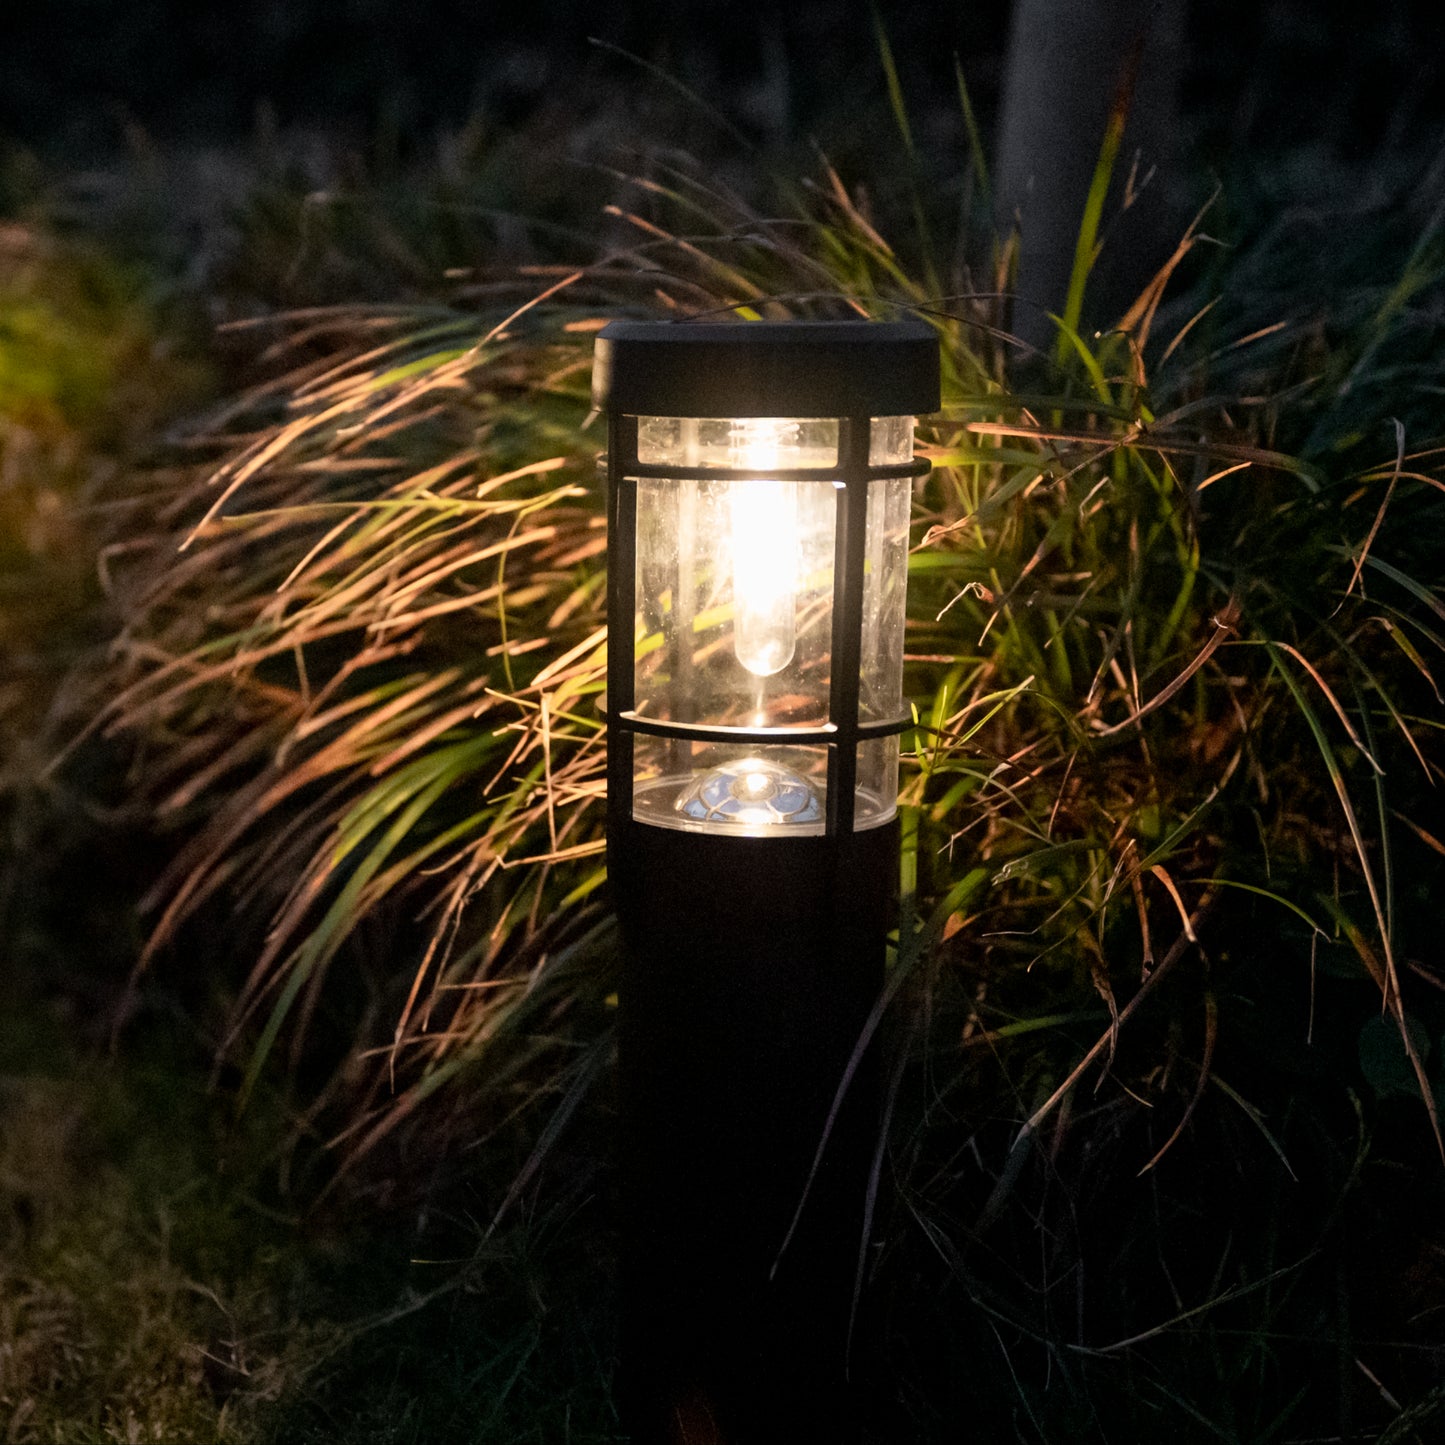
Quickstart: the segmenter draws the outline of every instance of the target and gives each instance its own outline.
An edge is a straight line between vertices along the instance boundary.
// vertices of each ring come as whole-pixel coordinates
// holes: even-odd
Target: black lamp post
[[[624,1235],[622,1408],[635,1442],[841,1442],[857,1428],[848,1379],[849,1322],[877,1113],[876,1067],[866,1053],[829,1125],[840,1084],[880,990],[898,869],[896,813],[908,527],[913,480],[929,468],[913,459],[913,416],[939,405],[938,340],[926,324],[862,322],[612,323],[598,336],[593,395],[608,415],[609,647],[607,703],[609,874],[626,946],[620,1020]]]

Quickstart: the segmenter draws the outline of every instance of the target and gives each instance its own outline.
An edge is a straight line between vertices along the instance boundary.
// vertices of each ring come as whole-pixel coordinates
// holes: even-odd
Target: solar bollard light
[[[930,468],[913,457],[913,417],[940,404],[937,335],[920,322],[613,322],[598,335],[593,398],[608,417],[608,870],[624,943],[619,1025],[623,1296],[620,1393],[624,1422],[636,1442],[843,1442],[857,1432],[847,1361],[867,1184],[878,1124],[878,1080],[871,1048],[854,1055],[880,992],[898,872],[897,799],[908,537],[913,482]]]

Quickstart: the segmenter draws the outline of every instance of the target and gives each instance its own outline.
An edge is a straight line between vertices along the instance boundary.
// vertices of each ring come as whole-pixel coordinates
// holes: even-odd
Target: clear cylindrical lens
[[[830,755],[841,743],[788,745],[784,729],[818,731],[831,721],[834,570],[839,504],[839,422],[831,418],[638,418],[638,461],[659,470],[671,465],[692,475],[636,478],[634,710],[652,722],[774,732],[772,737],[698,743],[681,736],[635,737],[633,815],[640,822],[687,831],[766,835],[825,832]],[[890,722],[901,712],[904,620],[911,484],[906,477],[873,479],[867,493],[857,719],[864,723]],[[853,828],[877,827],[896,813],[899,740],[887,735],[858,743]],[[871,421],[869,466],[895,466],[912,459],[912,417],[883,417]],[[752,471],[748,479],[707,475],[710,469]],[[815,469],[824,475],[795,482],[785,474]]]

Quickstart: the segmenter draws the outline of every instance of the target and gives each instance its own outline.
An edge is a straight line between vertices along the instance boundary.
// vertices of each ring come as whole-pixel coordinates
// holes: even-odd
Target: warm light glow
[[[831,719],[837,523],[850,494],[839,476],[840,423],[837,418],[639,416],[637,461],[651,473],[636,480],[633,646],[633,698],[637,714],[664,724],[705,724],[738,730],[738,739],[686,740],[639,734],[633,745],[633,817],[651,825],[699,833],[819,835],[827,831],[829,744],[789,742],[789,730],[821,730]],[[858,671],[859,720],[866,723],[889,723],[902,708],[903,607],[912,483],[906,475],[869,480],[864,507]],[[886,823],[896,810],[899,739],[889,735],[865,738],[858,746],[851,826],[857,831]],[[912,457],[912,418],[874,417],[869,436],[869,468],[895,468]],[[745,469],[752,479],[727,477]]]
[[[734,647],[739,662],[753,675],[766,677],[780,672],[793,659],[796,643],[798,537],[797,483],[769,480],[734,482],[730,488],[731,541],[735,614]],[[778,465],[780,445],[779,423],[773,419],[752,419],[744,424],[737,465],[754,470]]]

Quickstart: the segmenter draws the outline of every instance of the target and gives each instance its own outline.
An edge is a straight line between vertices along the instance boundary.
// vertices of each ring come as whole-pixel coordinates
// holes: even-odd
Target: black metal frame
[[[857,750],[862,741],[903,731],[910,719],[858,720],[868,489],[874,481],[926,474],[928,462],[869,466],[873,418],[931,412],[938,404],[938,347],[933,331],[917,323],[613,323],[599,336],[593,395],[608,417],[608,877],[623,939],[618,1046],[622,1292],[619,1404],[634,1445],[670,1445],[692,1430],[726,1445],[854,1444],[862,1405],[890,1394],[851,1308],[881,1096],[876,1043],[857,1051],[880,993],[896,891],[899,821],[855,829]],[[792,480],[836,487],[830,678],[826,726],[742,728],[638,716],[635,705],[638,481],[649,479]],[[635,740],[640,734],[690,742],[826,745],[828,764],[824,833],[779,827],[763,835],[674,829],[633,818]],[[802,469],[724,469],[645,464],[638,460],[638,417],[836,417],[840,434],[833,466]],[[687,586],[674,598],[673,629],[690,628]],[[679,646],[675,667],[683,687],[694,650]]]
[[[822,745],[828,746],[825,828],[827,836],[850,835],[854,824],[858,744],[863,741],[902,733],[912,719],[907,711],[885,720],[862,722],[858,718],[867,507],[870,485],[875,481],[927,475],[928,461],[870,466],[871,416],[839,417],[838,454],[832,467],[779,469],[682,467],[638,461],[638,416],[610,413],[607,461],[609,552],[608,587],[609,640],[607,698],[609,725],[609,806],[631,818],[634,738],[638,733],[690,742]],[[828,722],[820,727],[740,728],[645,718],[635,711],[635,639],[631,621],[636,611],[636,481],[649,478],[727,482],[765,479],[835,485],[837,501]]]

